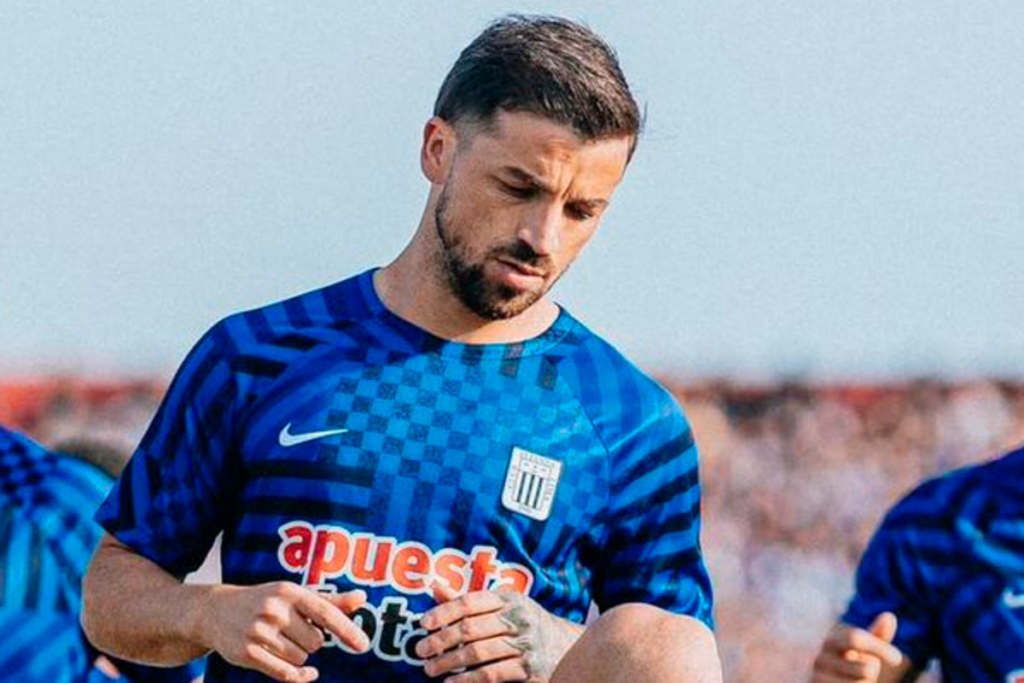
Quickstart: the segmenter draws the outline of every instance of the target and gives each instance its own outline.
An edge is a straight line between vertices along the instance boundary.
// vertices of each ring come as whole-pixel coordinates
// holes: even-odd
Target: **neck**
[[[440,338],[471,344],[506,343],[523,341],[537,336],[547,330],[558,317],[558,307],[546,298],[542,298],[522,313],[509,319],[497,320],[482,318],[466,307],[451,290],[447,277],[436,259],[431,258],[432,246],[424,236],[429,233],[422,224],[413,240],[393,262],[375,273],[373,284],[380,299],[392,313]]]

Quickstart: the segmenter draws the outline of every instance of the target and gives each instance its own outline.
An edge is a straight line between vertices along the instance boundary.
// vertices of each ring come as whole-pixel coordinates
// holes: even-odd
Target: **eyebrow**
[[[520,168],[512,166],[505,166],[501,170],[506,176],[511,176],[517,181],[525,184],[541,192],[551,195],[555,194],[554,189],[535,176]],[[575,199],[573,203],[581,204],[591,209],[607,206],[609,202],[604,199]]]

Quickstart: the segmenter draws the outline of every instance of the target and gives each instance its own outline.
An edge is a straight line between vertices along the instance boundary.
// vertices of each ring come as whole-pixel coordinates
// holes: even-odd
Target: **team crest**
[[[562,466],[560,461],[529,452],[514,446],[505,482],[501,503],[508,509],[543,522],[549,517],[553,501],[559,482]]]

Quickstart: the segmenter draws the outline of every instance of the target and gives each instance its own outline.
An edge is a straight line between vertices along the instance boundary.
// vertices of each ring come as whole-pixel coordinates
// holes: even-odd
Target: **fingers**
[[[448,602],[458,597],[458,592],[448,584],[435,580],[431,585],[432,594],[435,600],[440,604]]]
[[[278,681],[289,683],[306,683],[317,680],[319,676],[318,670],[310,666],[295,666],[273,654],[263,647],[251,642],[245,649],[246,659],[245,665],[262,673]]]
[[[425,659],[464,644],[504,635],[513,635],[511,625],[506,621],[499,618],[496,612],[481,616],[467,618],[445,627],[420,641],[416,647],[417,655]]]
[[[492,638],[467,644],[428,660],[424,664],[425,672],[430,676],[439,676],[460,669],[471,668],[512,658],[520,659],[521,652],[513,646],[504,638]]]
[[[280,633],[307,653],[313,653],[323,647],[326,641],[324,632],[318,627],[313,625],[303,618],[298,618],[290,621],[280,628]],[[271,642],[260,633],[261,642]]]
[[[503,608],[506,601],[496,593],[480,591],[465,594],[439,605],[426,613],[421,620],[422,627],[429,631],[436,630],[467,617],[497,611]]]
[[[329,631],[335,635],[341,643],[359,652],[369,651],[370,643],[365,633],[352,621],[332,602],[317,594],[311,592],[302,596],[296,603],[295,607],[303,616],[309,619],[318,626]],[[362,598],[365,602],[365,593]]]
[[[869,628],[869,632],[885,642],[890,643],[892,642],[897,630],[897,619],[894,613],[888,612],[883,612],[877,616]]]
[[[884,663],[893,667],[899,666],[903,660],[903,655],[899,650],[888,642],[869,632],[859,628],[842,625],[833,630],[823,645],[823,649],[830,652],[841,654],[847,650],[853,650],[859,653],[877,657]]]
[[[530,677],[521,658],[513,658],[500,661],[445,679],[445,683],[498,683],[508,681],[527,681]]]
[[[253,640],[273,655],[278,658],[297,667],[304,665],[310,653],[315,652],[323,642],[323,636],[317,633],[320,644],[310,649],[309,645],[301,645],[283,633],[267,627],[260,629],[254,636]],[[311,630],[315,632],[314,628],[306,626]]]
[[[860,655],[852,651],[848,651],[842,655],[835,652],[824,652],[816,658],[813,668],[814,674],[813,683],[830,683],[834,681],[877,681],[881,673],[881,664],[878,658],[872,656]]]
[[[365,604],[367,600],[367,595],[365,591],[361,590],[355,590],[337,594],[324,593],[319,595],[337,607],[347,615],[350,614]]]

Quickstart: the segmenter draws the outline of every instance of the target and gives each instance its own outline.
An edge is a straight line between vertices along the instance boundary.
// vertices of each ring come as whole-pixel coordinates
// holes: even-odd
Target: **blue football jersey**
[[[102,530],[91,519],[110,487],[110,479],[86,464],[53,455],[31,440],[0,427],[0,680],[54,683],[84,682],[92,666],[78,624],[81,579]]]
[[[1024,448],[986,464],[962,469],[922,484],[894,507],[871,540],[857,573],[856,594],[842,620],[866,628],[878,613],[891,610],[899,619],[894,644],[921,668],[934,659],[940,662],[944,680],[956,683],[984,681],[1024,683]]]
[[[103,530],[92,518],[113,484],[109,476],[87,463],[50,452],[29,439],[0,427],[0,680],[22,683],[95,683],[112,680],[93,664],[98,653],[87,643],[79,625],[82,578]],[[132,680],[190,681],[203,672],[199,661],[189,666],[155,671],[148,667],[131,666],[134,676],[118,678],[125,683]]]
[[[418,618],[434,605],[429,586],[435,579],[460,592],[506,588],[528,594],[552,613],[582,623],[592,600],[604,609],[639,600],[711,623],[712,596],[699,545],[700,502],[697,455],[691,430],[672,396],[564,311],[546,333],[518,344],[468,345],[439,339],[389,312],[376,295],[370,271],[329,287],[221,321],[200,340],[181,367],[136,454],[97,517],[115,537],[179,577],[198,566],[221,529],[223,581],[246,585],[287,579],[321,592],[366,589],[370,601],[353,616],[372,641],[372,652],[355,656],[333,642],[309,659],[329,681],[427,681],[414,645],[425,635]],[[263,680],[212,655],[207,672],[207,682]]]

